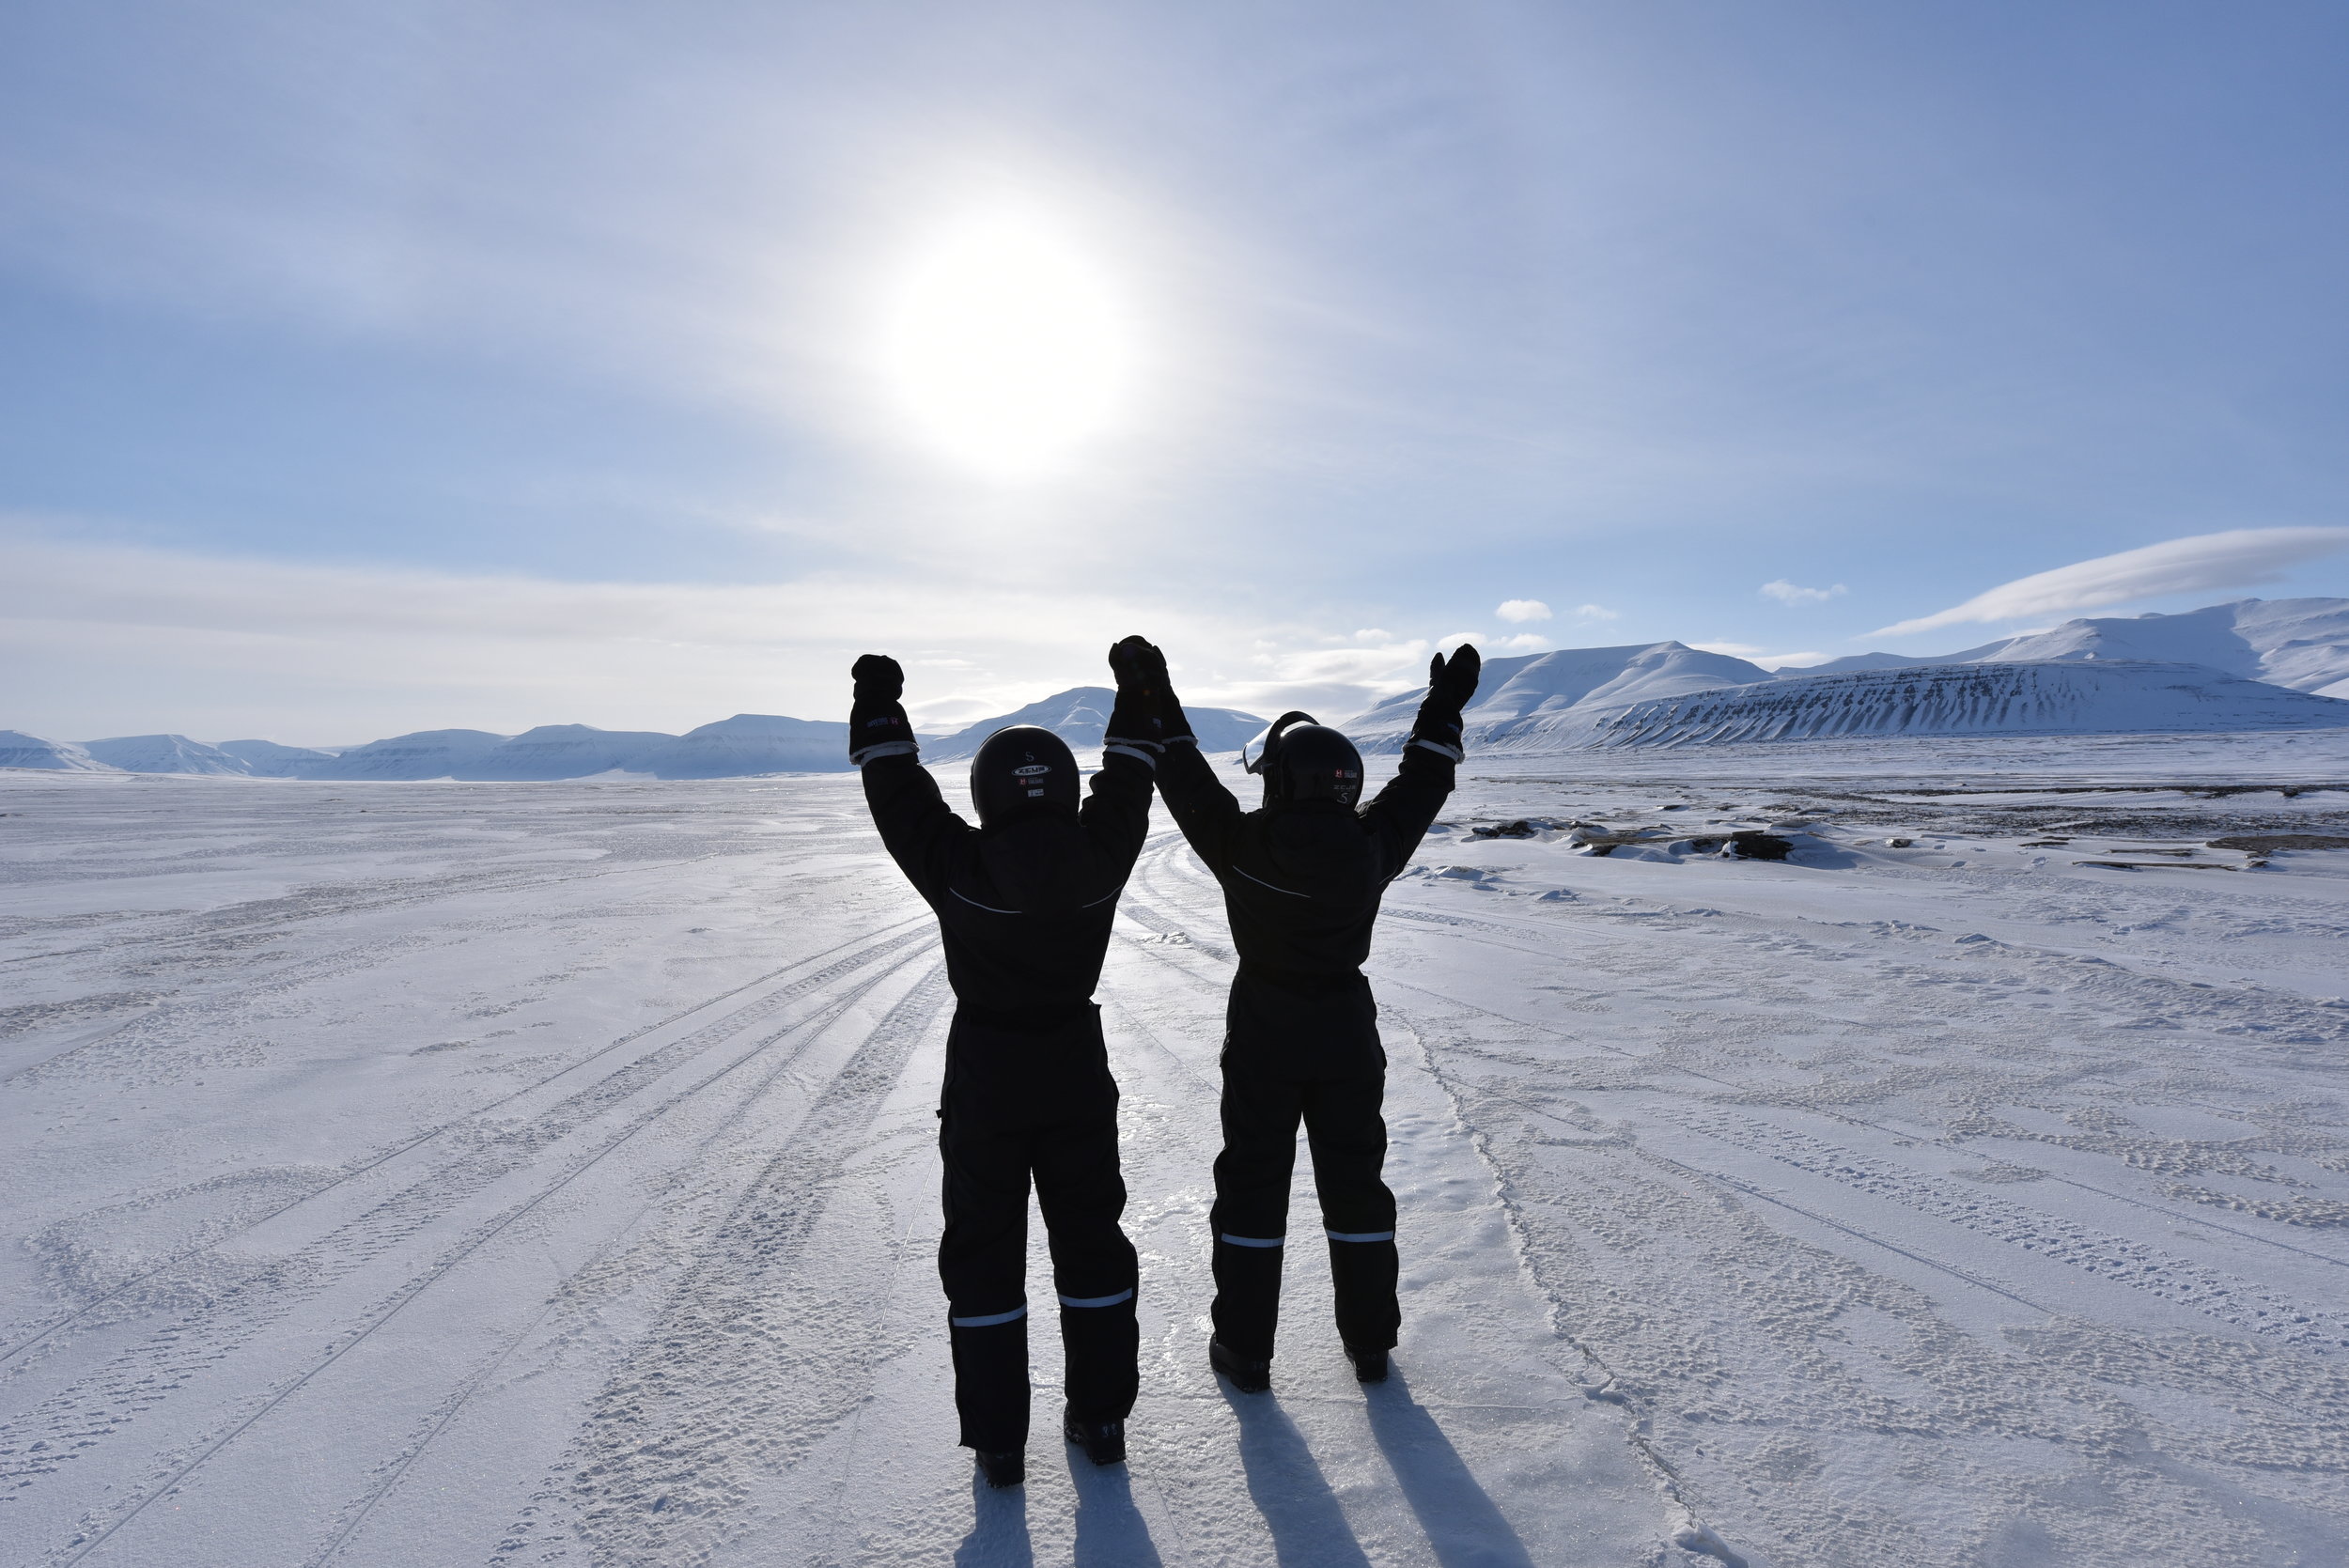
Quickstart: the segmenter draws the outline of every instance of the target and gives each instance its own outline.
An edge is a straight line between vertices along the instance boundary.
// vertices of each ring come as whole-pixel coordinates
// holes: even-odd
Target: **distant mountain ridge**
[[[1034,724],[1052,730],[1078,752],[1101,746],[1115,695],[1112,688],[1089,686],[1071,689],[1006,714],[980,721],[943,739],[923,742],[925,759],[941,761],[970,757],[994,731],[1016,724]],[[1268,720],[1238,710],[1185,705],[1200,747],[1209,753],[1235,751],[1268,724]]]
[[[583,724],[544,725],[512,737],[470,728],[414,732],[334,752],[251,739],[209,745],[179,735],[126,736],[77,744],[0,730],[0,767],[45,770],[242,776],[332,781],[515,781],[577,779],[614,773],[665,779],[707,779],[848,770],[847,722],[739,713],[677,737],[660,732],[608,731]],[[1077,751],[1098,749],[1114,693],[1111,688],[1081,686],[1006,715],[979,722],[950,737],[923,742],[926,761],[966,759],[993,730],[1014,723],[1036,723],[1056,731]],[[1235,709],[1190,709],[1202,744],[1210,751],[1235,750],[1266,721]]]
[[[1919,657],[1872,652],[1778,672],[1675,642],[1563,650],[1490,660],[1464,727],[1470,749],[1536,753],[1593,745],[1676,745],[1861,734],[2115,733],[2337,727],[2349,711],[2349,598],[2243,599],[2178,613],[2087,618],[1946,655]],[[175,735],[121,737],[78,743],[0,730],[0,768],[56,771],[182,773],[315,779],[564,779],[612,773],[658,778],[712,778],[847,769],[845,723],[742,713],[679,736],[551,724],[510,737],[469,729],[415,732],[334,752],[245,739],[210,745]],[[1076,687],[923,744],[927,761],[966,759],[996,728],[1037,722],[1083,751],[1099,747],[1115,693],[1109,687]],[[1400,751],[1424,688],[1385,698],[1355,716],[1325,715],[1372,754]],[[1204,750],[1234,751],[1264,729],[1267,721],[1237,709],[1189,708]]]
[[[1464,738],[1471,750],[1504,744],[1518,750],[1536,744],[1560,748],[1581,743],[1610,716],[1635,703],[1771,680],[1771,673],[1743,660],[1668,642],[1654,644],[1570,649],[1486,660],[1476,699],[1464,715]],[[1367,754],[1399,752],[1407,741],[1424,687],[1380,702],[1353,720],[1338,722]]]
[[[1979,662],[2129,660],[2198,664],[2234,676],[2337,698],[2349,698],[2349,598],[2310,598],[2275,600],[2243,599],[2180,613],[2076,619],[2041,632],[2017,636],[1952,654],[1920,657],[1868,653],[1777,672],[1782,680],[1861,669]]]
[[[2230,675],[2197,664],[2104,659],[1969,662],[1856,670],[1724,689],[1632,705],[1607,717],[1585,743],[1604,747],[1677,747],[1891,735],[2175,733],[2349,727],[2349,702]]]

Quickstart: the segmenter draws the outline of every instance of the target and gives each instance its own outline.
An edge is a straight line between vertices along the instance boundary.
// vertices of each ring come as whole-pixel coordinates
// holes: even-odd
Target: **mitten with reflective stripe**
[[[1456,762],[1462,759],[1462,711],[1475,693],[1481,670],[1481,657],[1472,644],[1463,644],[1448,659],[1439,652],[1431,660],[1428,692],[1418,711],[1409,743],[1426,748]]]
[[[1118,688],[1105,739],[1105,750],[1121,747],[1150,762],[1170,741],[1191,738],[1190,725],[1171,690],[1163,652],[1139,636],[1129,636],[1112,646],[1108,657]]]
[[[858,659],[850,671],[854,685],[848,740],[850,761],[858,767],[879,756],[918,753],[918,745],[901,703],[904,676],[897,661],[886,656],[868,654]]]

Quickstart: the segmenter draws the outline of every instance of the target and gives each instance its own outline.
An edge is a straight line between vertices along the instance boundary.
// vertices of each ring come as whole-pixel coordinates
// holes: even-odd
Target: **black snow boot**
[[[1242,1359],[1229,1349],[1218,1339],[1210,1343],[1210,1361],[1212,1369],[1229,1381],[1241,1392],[1256,1393],[1269,1389],[1269,1361]]]
[[[1068,1442],[1080,1446],[1095,1466],[1106,1466],[1123,1463],[1127,1456],[1122,1420],[1094,1422],[1081,1421],[1072,1410],[1065,1414],[1065,1434]]]
[[[1389,1362],[1388,1352],[1382,1349],[1365,1349],[1348,1345],[1346,1351],[1352,1362],[1358,1381],[1363,1384],[1374,1384],[1385,1381],[1389,1374]]]
[[[993,1452],[974,1451],[977,1467],[990,1487],[999,1490],[1020,1486],[1024,1481],[1024,1455],[1019,1451]]]

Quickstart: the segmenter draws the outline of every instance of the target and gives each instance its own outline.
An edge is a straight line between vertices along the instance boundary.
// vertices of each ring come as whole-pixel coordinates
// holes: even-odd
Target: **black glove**
[[[852,667],[853,694],[848,740],[851,764],[861,766],[879,757],[902,754],[918,755],[918,746],[901,702],[904,681],[902,667],[889,656],[869,654],[860,657]]]
[[[1472,644],[1463,644],[1447,659],[1439,652],[1431,660],[1428,691],[1418,711],[1409,744],[1420,746],[1455,762],[1462,760],[1462,712],[1476,690],[1481,670],[1481,657]]]
[[[1456,718],[1465,708],[1477,688],[1481,672],[1481,656],[1472,644],[1461,644],[1447,660],[1440,652],[1431,660],[1429,691],[1422,706]]]
[[[1111,647],[1108,658],[1118,688],[1105,739],[1135,741],[1151,750],[1160,750],[1167,741],[1190,737],[1190,724],[1172,691],[1163,652],[1140,636],[1128,636]]]

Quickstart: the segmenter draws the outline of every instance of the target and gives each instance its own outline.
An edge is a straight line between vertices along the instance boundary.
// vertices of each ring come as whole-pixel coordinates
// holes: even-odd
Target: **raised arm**
[[[1228,863],[1230,839],[1242,815],[1238,803],[1202,757],[1189,722],[1171,687],[1162,652],[1136,635],[1123,640],[1111,649],[1110,661],[1118,684],[1118,697],[1105,748],[1105,762],[1120,749],[1155,763],[1159,790],[1189,843],[1213,871],[1221,872]]]
[[[918,761],[918,745],[901,703],[904,674],[894,659],[870,654],[861,657],[851,669],[854,691],[849,726],[849,759],[859,767],[867,802],[885,846],[913,886],[927,897],[943,885],[943,848],[952,838],[973,831],[945,805],[933,777]]]
[[[1143,692],[1130,691],[1121,683],[1105,733],[1101,768],[1095,774],[1080,815],[1097,863],[1117,881],[1122,882],[1146,838],[1150,800],[1164,747],[1152,701]]]
[[[1471,644],[1463,644],[1448,659],[1438,653],[1431,662],[1429,690],[1420,707],[1394,777],[1363,810],[1363,817],[1374,826],[1381,852],[1381,874],[1390,877],[1402,871],[1454,787],[1456,764],[1463,759],[1463,710],[1476,690],[1482,658]]]

